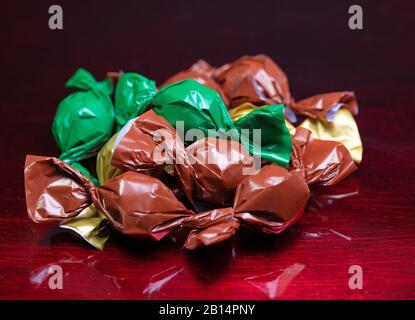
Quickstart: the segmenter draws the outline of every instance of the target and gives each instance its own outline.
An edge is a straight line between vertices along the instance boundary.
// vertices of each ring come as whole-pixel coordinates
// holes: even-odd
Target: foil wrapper
[[[118,133],[112,136],[102,148],[98,154],[96,162],[96,170],[99,182],[99,184],[102,184],[123,172],[119,169],[112,166],[111,163],[113,155],[115,142],[118,136]]]
[[[232,130],[236,131],[232,121],[229,116],[227,109],[219,94],[210,88],[192,79],[186,79],[161,88],[155,96],[149,107],[157,114],[164,117],[171,125],[175,126],[183,138],[188,134],[188,139],[183,139],[187,142],[193,142],[197,140],[197,136],[193,141],[189,141],[191,137],[188,131],[197,133],[195,129],[200,130],[204,136],[209,136],[209,130],[217,130],[222,132],[225,137]],[[177,128],[178,120],[184,126],[181,128]]]
[[[256,109],[261,107],[256,106],[251,103],[244,103],[239,106],[229,110],[229,115],[230,113],[231,118],[234,122],[245,116]],[[292,137],[295,133],[295,126],[290,122],[286,119],[285,120],[285,125]]]
[[[180,72],[172,76],[165,81],[160,87],[163,87],[176,82],[187,79],[192,79],[210,88],[219,93],[226,106],[229,103],[226,96],[221,87],[213,78],[213,74],[216,69],[208,64],[205,60],[200,60],[195,63],[188,69]]]
[[[343,144],[339,142],[315,139],[312,135],[310,130],[300,127],[298,127],[293,138],[293,148],[291,166],[291,170],[301,171],[304,176],[307,184],[317,184],[326,186],[335,184],[357,169],[349,152]]]
[[[349,110],[352,114],[357,115],[358,113],[358,107],[356,99],[354,92],[348,91],[343,92],[335,92],[323,94],[316,95],[291,104],[288,106],[292,109],[298,114],[304,115],[312,119],[322,119],[331,122],[341,107]]]
[[[296,102],[291,95],[287,76],[277,64],[265,55],[242,57],[217,69],[201,59],[188,69],[174,75],[157,89],[154,81],[135,73],[110,73],[105,81],[97,82],[89,72],[81,67],[65,85],[78,91],[68,96],[59,104],[51,130],[62,153],[59,158],[27,155],[24,172],[26,203],[30,219],[38,223],[58,222],[60,227],[76,234],[96,248],[102,250],[113,229],[127,236],[141,240],[158,241],[175,232],[187,232],[184,248],[191,249],[218,243],[233,237],[241,227],[262,233],[278,234],[297,222],[304,212],[310,193],[308,185],[330,186],[337,183],[352,173],[362,158],[363,147],[354,117],[359,112],[355,95],[351,90],[321,94]],[[79,161],[97,155],[97,180]],[[109,96],[116,84],[114,108]],[[256,129],[261,129],[259,142],[251,133]],[[112,136],[115,118],[119,132]]]
[[[137,172],[129,171],[119,175],[97,187],[81,173],[59,159],[51,157],[27,156],[25,167],[26,202],[29,216],[35,222],[61,221],[70,229],[74,218],[80,220],[94,214],[92,210],[88,215],[85,211],[93,204],[98,211],[104,215],[111,227],[124,235],[143,240],[159,241],[176,230],[190,230],[184,246],[188,249],[193,249],[201,245],[209,245],[223,241],[234,235],[241,223],[256,231],[278,234],[297,221],[303,211],[309,195],[309,190],[302,175],[297,172],[290,172],[275,165],[265,167],[259,171],[257,175],[249,176],[238,185],[232,207],[218,208],[198,213],[186,208],[163,182],[154,177]],[[265,199],[272,199],[272,201],[262,201]],[[96,221],[98,225],[103,221]],[[274,205],[278,203],[278,208]]]
[[[72,231],[90,244],[94,247],[99,250],[103,250],[104,247],[109,238],[111,233],[111,229],[108,224],[108,220],[106,219],[105,215],[98,211],[92,203],[91,205],[84,209],[77,215],[75,217],[66,219],[61,222],[60,227],[61,228]]]
[[[196,207],[196,200],[221,205],[226,205],[231,203],[237,185],[243,180],[245,171],[253,170],[253,159],[247,150],[238,142],[210,137],[200,139],[186,148],[173,127],[162,117],[150,110],[134,120],[120,132],[119,140],[116,144],[112,160],[112,165],[122,170],[128,170],[140,172],[151,169],[163,167],[167,164],[172,164],[174,169],[176,179],[190,202]]]
[[[271,59],[265,55],[257,55],[255,56],[244,56],[229,64],[224,65],[215,73],[214,77],[222,87],[230,103],[230,108],[236,107],[244,103],[249,102],[255,105],[271,105],[281,103],[286,105],[290,105],[292,100],[289,87],[288,78],[281,68]]]
[[[241,135],[241,140],[243,144],[247,146],[249,151],[254,155],[259,157],[264,160],[279,164],[284,167],[287,167],[289,163],[292,147],[292,142],[290,133],[286,125],[286,122],[284,116],[284,105],[278,104],[279,105],[274,105],[256,108],[234,122],[235,127],[237,128]],[[260,130],[258,136],[260,137],[260,141],[256,142],[255,139],[251,140],[250,136],[254,134],[256,130]],[[248,140],[244,143],[244,139]]]
[[[351,112],[346,108],[342,108],[336,112],[331,122],[324,119],[318,119],[308,118],[302,122],[299,126],[307,129],[311,131],[314,137],[323,140],[331,140],[340,142],[347,148],[351,155],[354,162],[360,165],[363,155],[363,145],[360,136],[357,124]]]
[[[114,116],[113,105],[109,95],[112,93],[112,82],[108,77],[105,81],[97,82],[91,74],[84,69],[80,68],[75,73],[67,82],[65,87],[77,89],[80,90],[69,95],[59,103],[53,122],[52,131],[56,142],[62,153],[59,158],[68,162],[73,162],[88,158],[97,154],[102,146],[112,135]]]
[[[136,73],[124,73],[119,76],[115,92],[115,116],[118,126],[118,131],[123,126],[131,119],[142,113],[151,101],[156,93],[156,85],[154,81]]]
[[[188,79],[177,82],[161,89],[155,96],[149,106],[152,110],[166,119],[178,132],[187,145],[203,137],[212,136],[223,138],[230,138],[241,142],[251,153],[264,159],[286,167],[290,159],[291,147],[291,139],[287,130],[283,114],[285,108],[281,105],[259,109],[233,122],[220,96],[213,90],[193,80]],[[259,133],[262,148],[258,148],[258,143],[253,135],[253,129],[262,129]]]

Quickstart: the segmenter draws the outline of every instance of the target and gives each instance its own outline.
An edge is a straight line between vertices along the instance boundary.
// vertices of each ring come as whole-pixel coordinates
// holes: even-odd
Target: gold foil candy
[[[308,118],[300,124],[300,127],[308,128],[316,139],[337,141],[343,143],[350,153],[354,162],[358,164],[362,161],[363,148],[357,125],[351,112],[347,108],[342,108],[337,111],[332,122],[325,120],[314,119]]]

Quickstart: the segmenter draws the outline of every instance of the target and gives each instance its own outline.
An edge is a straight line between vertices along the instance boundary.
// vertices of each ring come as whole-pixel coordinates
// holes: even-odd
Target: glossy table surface
[[[48,30],[48,1],[22,4],[6,4],[2,20],[8,25],[1,52],[3,63],[0,99],[2,112],[0,174],[0,298],[31,299],[119,299],[356,299],[415,298],[415,128],[415,71],[412,15],[415,8],[408,0],[396,5],[391,1],[361,2],[364,9],[364,30],[352,31],[347,28],[348,2],[317,1],[305,6],[277,0],[257,8],[240,1],[208,7],[202,4],[178,1],[173,7],[167,2],[141,5],[132,1],[117,5],[98,2],[63,2],[64,31]],[[110,70],[137,71],[160,82],[175,72],[185,68],[202,56],[215,66],[246,54],[265,53],[275,59],[288,74],[293,94],[298,99],[317,93],[338,90],[355,90],[361,111],[357,119],[364,145],[364,159],[358,170],[338,185],[328,188],[314,189],[306,213],[298,224],[278,237],[264,238],[244,234],[220,245],[191,252],[183,250],[180,241],[171,238],[159,243],[142,243],[113,234],[104,251],[99,252],[71,234],[56,229],[31,224],[26,215],[23,181],[24,158],[26,154],[59,155],[50,128],[56,104],[69,92],[62,85],[77,67],[84,66],[101,78]],[[60,265],[63,271],[63,290],[50,290],[48,272],[51,265]],[[363,290],[349,289],[349,268],[357,264],[363,269]]]

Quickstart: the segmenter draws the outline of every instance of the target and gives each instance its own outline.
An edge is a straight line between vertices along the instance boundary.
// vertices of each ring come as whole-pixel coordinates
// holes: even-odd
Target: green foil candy
[[[80,91],[70,94],[59,103],[53,122],[52,131],[56,142],[62,153],[59,158],[66,162],[70,163],[91,157],[97,154],[104,143],[111,137],[113,128],[114,118],[114,112],[110,95],[113,89],[111,80],[109,78],[101,82],[97,82],[89,72],[82,68],[79,68],[66,84],[66,88],[72,88],[79,89]]]
[[[149,103],[157,91],[155,82],[137,73],[124,73],[118,80],[115,92],[115,116],[118,126],[118,131],[131,119],[144,112]]]
[[[71,78],[65,83],[67,88],[79,89],[80,90],[69,95],[59,103],[53,122],[52,131],[56,142],[61,151],[60,159],[69,163],[77,169],[85,174],[95,182],[98,182],[82,165],[76,162],[93,156],[97,154],[102,146],[111,137],[114,123],[114,113],[113,106],[110,96],[113,90],[112,82],[109,78],[101,82],[97,82],[91,74],[83,68],[79,68]]]
[[[292,145],[291,137],[285,123],[284,114],[284,108],[282,104],[259,108],[239,119],[234,124],[222,99],[217,92],[191,79],[185,79],[162,88],[154,97],[147,109],[152,107],[155,112],[168,120],[171,125],[175,126],[180,135],[185,135],[191,129],[200,129],[205,136],[211,135],[209,129],[221,132],[232,138],[240,140],[245,147],[253,154],[267,160],[285,167],[289,165]],[[253,129],[261,129],[261,148],[252,139]],[[184,121],[183,133],[176,125],[177,121]],[[186,137],[187,144],[193,142]]]
[[[284,104],[278,104],[270,106],[260,107],[250,112],[236,121],[234,123],[241,135],[241,139],[244,144],[252,154],[259,156],[263,159],[276,163],[284,167],[288,166],[290,159],[292,147],[292,139],[285,122],[284,113]],[[252,135],[253,129],[261,129],[261,149],[250,139]],[[250,143],[244,143],[247,139]],[[247,132],[242,129],[248,129]]]
[[[205,136],[209,136],[209,129],[226,133],[230,130],[236,131],[223,100],[217,92],[202,84],[192,79],[188,79],[173,83],[160,89],[151,102],[148,108],[152,108],[157,114],[162,116],[168,120],[178,131],[181,135],[185,134],[191,129],[198,129],[202,131]],[[175,126],[177,121],[184,121],[184,133],[180,128]],[[192,141],[185,141],[188,143]]]

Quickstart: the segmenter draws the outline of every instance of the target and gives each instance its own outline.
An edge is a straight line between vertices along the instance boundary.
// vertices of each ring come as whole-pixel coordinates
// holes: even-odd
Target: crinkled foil
[[[97,159],[96,166],[96,170],[99,182],[101,184],[105,183],[108,180],[118,175],[124,171],[119,169],[112,166],[111,163],[113,155],[114,149],[114,144],[117,138],[118,133],[113,135],[109,141],[104,145],[98,154]]]
[[[349,151],[354,162],[358,164],[362,162],[363,147],[358,128],[352,113],[347,108],[340,108],[334,116],[332,122],[322,119],[316,119],[308,118],[298,126],[309,129],[316,138],[323,140],[331,140],[341,142]]]

